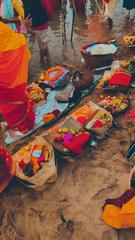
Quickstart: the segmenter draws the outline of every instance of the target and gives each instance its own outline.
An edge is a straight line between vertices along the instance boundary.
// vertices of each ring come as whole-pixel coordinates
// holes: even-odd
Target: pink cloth
[[[3,17],[4,17],[4,0],[2,0],[0,7],[0,16]]]

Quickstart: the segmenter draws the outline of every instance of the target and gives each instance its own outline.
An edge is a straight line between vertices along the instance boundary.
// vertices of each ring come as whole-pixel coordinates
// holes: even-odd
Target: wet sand
[[[41,192],[37,192],[24,187],[15,179],[8,188],[1,194],[0,201],[1,206],[0,211],[0,240],[71,240],[135,240],[135,230],[117,232],[108,226],[101,220],[102,208],[105,199],[119,196],[124,191],[128,188],[130,167],[126,163],[125,155],[131,141],[135,135],[134,123],[126,121],[122,115],[119,118],[115,119],[118,123],[119,128],[114,129],[107,138],[101,141],[98,146],[88,149],[73,163],[68,163],[58,159],[58,178],[55,184],[50,185]],[[93,15],[87,19],[87,24],[85,23],[86,19],[83,15],[79,16],[79,20],[75,22],[75,29],[73,45],[71,47],[70,38],[70,30],[71,22],[70,18],[72,12],[67,6],[66,20],[67,43],[62,43],[62,15],[60,10],[53,21],[49,30],[49,45],[53,64],[68,64],[75,68],[81,65],[80,58],[81,60],[80,49],[83,44],[94,41],[116,39],[122,45],[122,37],[125,33],[134,31],[134,22],[126,22],[125,18],[125,14],[119,6],[116,15],[112,31],[106,29],[102,21],[102,17],[97,14],[95,9]],[[37,44],[34,39],[30,39],[30,44],[33,55],[32,61],[30,65],[29,78],[30,81],[36,80],[38,75],[41,70],[38,58],[38,49]],[[41,128],[37,133],[9,147],[10,154],[15,152],[28,142],[34,139],[34,137],[44,132]],[[82,101],[79,106],[90,100],[97,101],[98,90],[94,92]],[[61,219],[62,214],[67,221],[71,219],[70,224],[64,224]],[[125,50],[118,55],[125,59],[127,56],[127,51]],[[131,89],[129,94],[131,98],[135,95],[135,90]],[[132,106],[135,107],[135,100],[132,100]],[[129,55],[135,54],[130,51]]]

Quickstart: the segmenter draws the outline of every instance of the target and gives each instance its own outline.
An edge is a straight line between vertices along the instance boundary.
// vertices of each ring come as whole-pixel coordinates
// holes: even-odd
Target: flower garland
[[[54,82],[58,80],[58,78],[60,78],[63,74],[63,68],[60,66],[56,67],[53,67],[46,71],[45,75],[45,79],[49,82]],[[53,77],[49,76],[51,75],[49,74],[53,72],[57,72]]]
[[[135,36],[125,36],[124,39],[125,44],[128,46],[135,44]]]

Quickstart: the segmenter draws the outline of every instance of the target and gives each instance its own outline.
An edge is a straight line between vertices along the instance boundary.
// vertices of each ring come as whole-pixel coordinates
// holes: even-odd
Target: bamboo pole
[[[73,7],[73,16],[72,23],[71,36],[71,40],[70,40],[72,43],[73,39],[74,28],[75,18],[75,12]]]

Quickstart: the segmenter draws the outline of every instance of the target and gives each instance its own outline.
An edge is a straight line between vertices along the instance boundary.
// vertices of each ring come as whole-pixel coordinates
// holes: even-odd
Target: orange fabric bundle
[[[120,198],[116,199],[110,199],[106,200],[106,202],[103,213],[102,217],[105,223],[117,229],[124,228],[134,228],[135,226],[135,190],[133,189],[134,190],[130,189],[132,190],[127,190]]]
[[[49,114],[45,114],[43,118],[44,123],[47,123],[56,118],[56,116],[52,113],[47,113]]]

